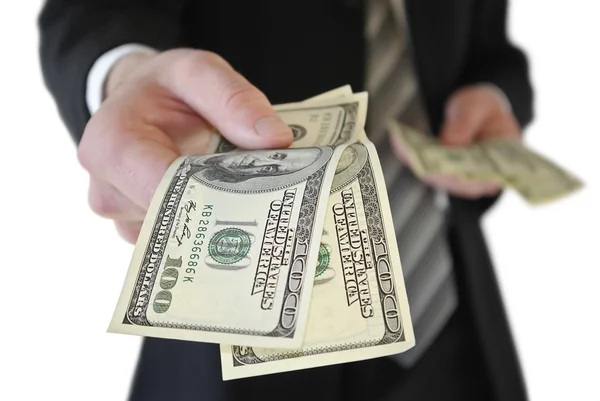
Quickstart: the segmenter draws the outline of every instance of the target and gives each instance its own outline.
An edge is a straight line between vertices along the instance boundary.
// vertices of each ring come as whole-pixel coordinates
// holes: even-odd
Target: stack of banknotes
[[[530,149],[520,140],[491,139],[480,141],[468,146],[450,148],[439,143],[439,141],[397,121],[388,121],[388,127],[392,142],[396,142],[407,151],[410,165],[415,174],[422,178],[429,176],[453,176],[465,181],[478,180],[488,180],[495,181],[502,187],[515,189],[529,204],[541,204],[557,200],[578,190],[583,186],[581,180],[538,153]]]
[[[220,344],[223,380],[227,380],[369,359],[405,352],[414,346],[415,339],[387,192],[377,152],[365,133],[368,97],[366,93],[353,93],[349,85],[301,102],[276,106],[276,110],[294,133],[293,145],[286,149],[248,151],[236,148],[215,133],[207,155],[181,157],[171,165],[157,189],[143,225],[110,326],[110,332]],[[570,177],[544,159],[531,156],[519,145],[498,143],[485,150],[471,150],[457,158],[457,149],[447,154],[432,139],[396,123],[390,123],[390,131],[409,148],[419,174],[454,173],[471,179],[494,173],[533,201],[557,196],[576,186]],[[484,153],[493,161],[493,169],[487,164],[476,165]],[[534,162],[543,163],[548,172],[531,167]],[[560,176],[559,190],[547,183]],[[515,159],[529,168],[520,167]]]

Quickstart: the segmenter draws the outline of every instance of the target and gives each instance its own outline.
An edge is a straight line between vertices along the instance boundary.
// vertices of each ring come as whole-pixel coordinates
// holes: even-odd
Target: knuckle
[[[186,79],[195,76],[201,71],[206,71],[226,64],[225,60],[215,53],[208,51],[202,51],[187,51],[181,53],[175,57],[172,63],[170,63],[173,78]]]
[[[469,199],[476,199],[480,198],[483,194],[483,193],[484,192],[477,188],[464,187],[466,188],[461,188],[461,192],[463,193],[463,196]]]
[[[94,153],[91,144],[95,129],[91,121],[85,127],[81,140],[76,153],[78,162],[86,171],[91,172],[94,167]]]
[[[135,244],[138,238],[139,234],[141,230],[141,225],[137,224],[133,224],[128,222],[122,222],[116,221],[115,224],[118,234],[126,241],[131,244]]]
[[[90,207],[94,213],[100,216],[105,217],[110,217],[116,214],[118,209],[117,205],[113,202],[112,198],[102,191],[97,190],[91,187],[90,190],[88,200]]]
[[[111,111],[101,108],[96,115],[93,116],[85,127],[80,143],[77,149],[77,158],[80,165],[92,175],[102,175],[108,166],[112,165],[119,156],[122,141],[120,139],[123,135],[124,127],[120,120],[119,115],[115,116]]]
[[[197,51],[192,54],[197,58],[198,62],[202,64],[206,64],[212,66],[216,66],[229,65],[221,56],[216,53],[210,51],[202,50],[201,51]]]
[[[88,202],[92,211],[99,216],[111,219],[129,219],[135,216],[135,211],[131,206],[130,202],[119,190],[108,183],[91,176],[88,194]]]
[[[79,146],[77,150],[77,159],[79,163],[85,170],[89,172],[91,169],[91,164],[89,154],[86,149],[82,146]]]
[[[227,83],[223,87],[220,98],[220,103],[225,111],[230,111],[254,103],[266,101],[266,98],[263,93],[253,86],[247,81],[240,77],[233,78]]]

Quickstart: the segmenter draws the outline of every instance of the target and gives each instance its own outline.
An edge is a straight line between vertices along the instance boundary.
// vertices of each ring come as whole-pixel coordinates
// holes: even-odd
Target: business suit
[[[299,100],[343,84],[350,83],[355,91],[364,88],[363,3],[357,0],[310,0],[294,3],[271,0],[255,4],[247,2],[161,1],[96,1],[52,0],[47,2],[40,17],[42,66],[47,85],[55,98],[61,115],[74,139],[79,141],[89,115],[84,99],[87,73],[95,60],[108,50],[124,43],[143,43],[158,49],[166,49],[185,46],[210,50],[221,55],[276,103]],[[495,84],[507,95],[519,123],[524,127],[531,121],[533,96],[525,56],[508,42],[504,31],[506,8],[505,0],[457,0],[453,2],[432,0],[408,0],[406,4],[418,78],[433,132],[438,132],[443,120],[444,103],[451,93],[462,86],[483,81]],[[478,347],[492,389],[497,399],[516,400],[525,398],[524,387],[493,269],[479,223],[481,216],[494,203],[495,197],[473,201],[451,198],[449,233],[463,307],[461,311],[473,325],[474,343],[479,343]],[[314,375],[324,375],[334,382],[336,375],[346,374],[336,367],[305,373],[308,381]],[[157,352],[147,355],[159,361],[160,347],[151,340],[146,343]],[[203,364],[194,368],[208,376],[215,374],[208,367],[213,365]],[[206,348],[207,360],[215,356],[213,348]],[[252,384],[245,382],[238,385],[237,391]],[[365,367],[388,362],[366,362]]]

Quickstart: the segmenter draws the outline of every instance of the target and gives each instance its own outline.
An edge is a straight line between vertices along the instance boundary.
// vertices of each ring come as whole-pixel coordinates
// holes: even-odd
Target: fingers
[[[102,181],[110,183],[120,192],[144,210],[148,208],[156,188],[160,182],[168,168],[179,155],[170,139],[163,133],[155,127],[143,126],[128,129],[127,122],[122,119],[115,119],[110,116],[104,120],[103,113],[112,113],[107,107],[100,110],[94,117],[95,122],[111,121],[106,126],[101,124],[88,124],[81,141],[78,151],[78,157],[80,162],[93,176]]]
[[[193,51],[179,57],[166,68],[160,79],[161,84],[180,98],[213,125],[229,140],[236,145],[248,149],[253,149],[287,147],[292,143],[293,137],[291,130],[276,113],[264,94],[251,84],[220,57],[210,52]]]
[[[142,221],[145,217],[145,211],[139,206],[133,202],[119,191],[113,186],[96,178],[92,177],[90,181],[88,200],[91,208],[96,214],[105,218],[123,221]]]
[[[135,244],[136,243],[142,227],[142,222],[119,221],[115,221],[115,225],[118,233],[124,240],[131,244]]]
[[[455,196],[471,199],[475,199],[484,196],[492,196],[500,192],[500,187],[497,182],[491,180],[487,181],[464,181],[455,176],[445,175],[430,175],[421,179],[430,186],[444,190]],[[402,144],[401,141],[397,140],[394,136],[390,136],[390,143],[393,152],[400,162],[410,167],[411,163],[409,153]]]
[[[92,177],[90,181],[89,196],[89,202],[92,209],[95,213],[103,217],[114,220],[115,225],[118,233],[125,241],[131,244],[135,244],[141,230],[145,216],[145,211],[112,186],[106,183]]]
[[[444,190],[455,196],[471,199],[475,199],[484,196],[492,196],[500,192],[500,187],[496,181],[464,181],[455,176],[443,175],[432,175],[423,178],[424,182],[433,187]],[[410,166],[409,154],[399,141],[390,136],[390,143],[395,156],[405,165]]]
[[[475,137],[479,132],[481,127],[489,116],[489,104],[486,102],[476,102],[473,96],[462,96],[459,94],[451,99],[446,108],[446,119],[442,128],[440,140],[444,144],[450,146],[465,146],[471,143]]]
[[[492,180],[470,181],[464,181],[457,177],[446,175],[439,175],[435,176],[429,176],[424,178],[423,181],[429,185],[446,191],[450,194],[459,197],[470,199],[475,199],[487,196],[493,196],[498,194],[501,188],[497,182]]]
[[[507,102],[507,99],[499,94],[499,90],[483,84],[465,87],[454,94],[447,103],[445,121],[441,131],[441,143],[450,146],[465,146],[477,140],[499,137],[506,139],[518,139],[521,135],[521,129]]]
[[[389,135],[389,142],[393,153],[400,162],[405,165],[410,165],[410,157],[409,153],[400,140],[393,135]]]
[[[131,244],[135,244],[143,223],[145,216],[145,211],[133,202],[111,185],[102,181],[92,177],[90,181],[89,194],[89,202],[92,210],[97,214],[105,218],[114,220],[117,231],[121,237]]]

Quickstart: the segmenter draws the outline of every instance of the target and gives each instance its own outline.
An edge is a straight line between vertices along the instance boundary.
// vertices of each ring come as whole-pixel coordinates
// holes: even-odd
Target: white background
[[[58,399],[63,400],[125,400],[141,341],[135,337],[105,333],[120,291],[132,249],[117,237],[110,222],[95,217],[87,206],[87,176],[77,163],[74,145],[60,122],[51,99],[42,84],[37,53],[36,17],[41,1],[1,1],[0,6],[0,96],[1,138],[0,255],[2,262],[0,285],[0,400]],[[513,0],[510,26],[513,38],[529,52],[536,93],[536,120],[526,135],[530,145],[578,174],[588,184],[584,191],[557,203],[533,209],[512,193],[507,193],[484,221],[533,401],[570,400],[600,400],[600,324],[600,263],[598,259],[600,215],[599,109],[600,67],[598,52],[600,6],[594,0]]]

